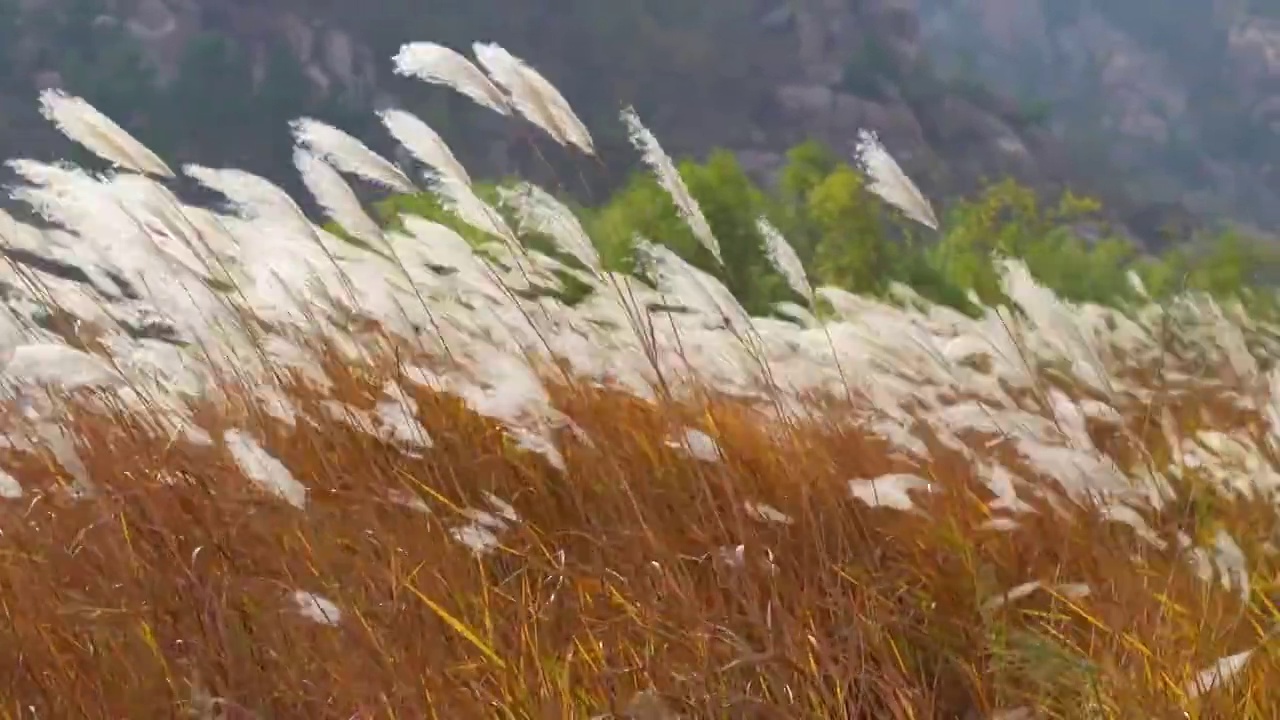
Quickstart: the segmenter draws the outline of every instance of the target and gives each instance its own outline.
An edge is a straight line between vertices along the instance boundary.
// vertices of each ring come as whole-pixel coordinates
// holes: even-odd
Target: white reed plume
[[[293,159],[294,163],[305,185],[328,217],[357,239],[372,245],[380,243],[382,236],[381,228],[366,212],[352,189],[335,169],[308,150],[300,147],[294,149]]]
[[[5,381],[16,384],[47,384],[69,389],[85,387],[109,387],[121,384],[124,379],[110,364],[99,357],[60,343],[33,343],[16,346],[2,370]]]
[[[934,230],[938,229],[939,223],[929,202],[886,150],[874,132],[863,129],[859,131],[855,153],[858,163],[871,179],[870,191],[900,210],[910,218]]]
[[[80,169],[69,165],[52,165],[29,160],[9,160],[6,165],[30,184],[17,187],[10,193],[11,197],[28,205],[43,218],[64,228],[76,237],[74,245],[67,245],[66,259],[73,264],[86,268],[85,272],[92,277],[107,279],[101,268],[105,266],[136,281],[143,274],[166,272],[153,243],[142,242],[146,231],[110,186]],[[109,281],[98,287],[111,287],[116,284]]]
[[[413,77],[429,83],[447,86],[466,96],[479,104],[503,115],[511,115],[510,103],[503,94],[480,69],[460,53],[450,48],[431,42],[415,42],[402,45],[393,59],[396,73],[403,76]]]
[[[216,275],[225,280],[219,268],[220,259],[211,245],[206,243],[200,229],[195,226],[187,216],[179,199],[165,187],[147,176],[131,174],[118,174],[104,184],[104,188],[124,211],[138,223],[150,244],[160,251],[160,255],[178,263],[197,276],[207,278]]]
[[[474,193],[468,185],[451,176],[442,176],[430,184],[430,189],[436,196],[444,207],[469,225],[500,239],[515,252],[519,253],[519,243],[516,234],[512,231],[498,211]]]
[[[688,189],[673,161],[664,151],[653,134],[643,124],[632,107],[623,109],[621,116],[633,145],[641,152],[643,161],[651,168],[660,184],[673,200],[679,214],[689,226],[695,237],[715,258],[723,266],[723,261],[719,244],[697,202]]]
[[[1133,292],[1142,300],[1150,300],[1151,297],[1142,278],[1133,269],[1126,271],[1126,280]]]
[[[226,168],[212,168],[190,164],[183,167],[184,174],[194,179],[202,185],[223,195],[238,214],[247,219],[286,225],[310,233],[311,222],[292,198],[283,189],[266,179],[243,170]]]
[[[1220,658],[1211,665],[1197,673],[1194,679],[1185,686],[1183,691],[1189,699],[1195,699],[1209,692],[1234,681],[1245,669],[1251,656],[1256,652],[1257,648],[1253,648],[1242,652]]]
[[[115,165],[128,170],[171,178],[175,174],[159,157],[108,117],[82,98],[69,95],[58,89],[45,89],[40,96],[41,114],[55,125],[60,132],[101,158]]]
[[[262,447],[253,436],[239,429],[229,429],[223,435],[223,439],[235,463],[247,478],[264,491],[279,498],[300,509],[305,509],[308,497],[308,489],[296,479],[286,466]]]
[[[82,169],[66,163],[50,164],[28,159],[12,159],[4,164],[29,184],[15,187],[9,194],[12,198],[27,204],[42,217],[82,237],[93,237],[99,233],[129,234],[129,221],[111,198],[107,197],[99,180]]]
[[[358,139],[335,127],[311,118],[300,118],[291,122],[290,126],[297,143],[307,148],[338,170],[361,177],[366,180],[399,192],[412,193],[416,191],[414,184],[402,171],[389,161],[373,151]]]
[[[929,481],[917,475],[905,473],[892,473],[871,479],[849,480],[848,485],[850,494],[856,499],[871,507],[885,507],[903,511],[918,510],[910,493],[916,491],[933,492],[933,485]]]
[[[450,148],[440,135],[425,122],[411,113],[397,109],[388,109],[378,112],[379,117],[392,136],[417,159],[431,168],[438,174],[449,175],[466,184],[470,185],[472,181],[463,165],[457,160]]]
[[[766,218],[762,216],[757,219],[757,229],[763,240],[768,259],[795,292],[805,298],[812,307],[816,303],[814,291],[801,261],[793,247],[776,227]]]
[[[572,210],[542,188],[529,183],[522,183],[512,188],[503,188],[499,190],[502,203],[514,211],[521,229],[546,234],[555,242],[558,249],[574,257],[597,274],[603,271],[598,253],[591,239]]]
[[[514,107],[528,120],[541,128],[562,145],[573,145],[589,155],[595,156],[594,144],[589,131],[557,88],[537,71],[496,43],[473,43],[473,49],[478,60],[495,82],[507,91]]]
[[[319,595],[307,591],[297,590],[291,596],[300,614],[307,619],[322,625],[335,626],[340,624],[342,616],[340,609],[330,600]]]
[[[19,481],[6,471],[0,470],[0,498],[9,499],[16,499],[23,496],[24,491]]]
[[[728,289],[715,277],[693,266],[667,247],[637,235],[633,239],[636,255],[643,268],[655,281],[661,293],[671,300],[726,323],[733,331],[742,331],[751,328],[750,315]]]
[[[503,290],[494,274],[466,240],[451,228],[412,214],[403,214],[398,217],[403,224],[403,233],[388,233],[388,240],[404,263],[409,264],[411,258],[428,265],[451,268],[457,272],[449,276],[453,287],[466,287],[470,289],[462,294],[474,291],[493,298],[504,297]]]

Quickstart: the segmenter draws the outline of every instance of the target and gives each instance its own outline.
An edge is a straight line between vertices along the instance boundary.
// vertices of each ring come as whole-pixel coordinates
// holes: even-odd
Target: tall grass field
[[[380,112],[385,129],[425,170],[413,173],[317,118],[293,123],[296,169],[325,217],[311,217],[277,185],[237,169],[171,166],[82,99],[51,89],[39,98],[44,113],[96,167],[15,159],[13,197],[36,212],[38,224],[0,215],[5,296],[0,315],[0,717],[137,719],[782,718],[942,719],[1280,718],[1280,666],[1275,648],[1280,470],[1280,326],[1198,292],[1116,308],[1068,302],[1047,289],[1015,258],[994,258],[1006,300],[964,314],[898,286],[885,298],[814,285],[783,234],[761,219],[765,251],[798,300],[753,318],[712,269],[698,268],[656,238],[637,237],[634,274],[607,269],[574,212],[552,191],[517,182],[486,202],[441,136],[401,109]],[[473,58],[426,41],[401,48],[395,72],[424,81],[423,92],[460,93],[594,162],[593,138],[551,82],[496,44],[475,44]],[[618,120],[700,245],[718,259],[720,244],[672,161],[630,108]],[[876,137],[866,133],[857,156],[873,193],[928,233],[942,223]],[[416,215],[375,222],[352,183],[390,193],[432,193],[472,235]],[[221,197],[214,207],[180,199],[181,178]],[[74,279],[30,259],[76,268]]]

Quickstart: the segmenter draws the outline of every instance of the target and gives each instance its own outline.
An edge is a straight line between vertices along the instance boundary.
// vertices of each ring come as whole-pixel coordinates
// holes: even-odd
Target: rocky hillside
[[[716,146],[734,149],[748,167],[766,177],[780,165],[784,149],[809,136],[849,151],[859,128],[875,129],[926,190],[940,197],[972,190],[983,178],[1012,175],[1047,190],[1071,186],[1101,193],[1127,218],[1152,227],[1170,217],[1168,201],[1197,180],[1211,191],[1195,210],[1233,210],[1262,206],[1269,170],[1256,154],[1230,155],[1227,141],[1197,146],[1208,131],[1197,113],[1199,80],[1182,73],[1083,0],[1055,0],[1053,7],[1077,6],[1079,11],[1067,21],[1045,0],[704,0],[646,0],[623,4],[583,0],[453,0],[434,3],[428,13],[414,0],[380,0],[376,3],[213,0],[0,0],[0,46],[9,57],[0,76],[0,152],[38,154],[64,149],[35,114],[35,90],[56,85],[86,96],[175,160],[237,164],[282,180],[289,177],[286,120],[311,113],[374,140],[382,136],[370,121],[372,107],[396,104],[423,114],[457,146],[464,161],[487,173],[545,171],[544,154],[564,178],[560,156],[530,152],[531,134],[436,91],[392,77],[388,59],[400,43],[424,38],[464,48],[472,40],[495,40],[526,58],[557,83],[597,133],[608,167],[603,177],[619,178],[632,161],[615,115],[620,106],[633,103],[671,151],[698,154]],[[1252,74],[1235,77],[1232,101],[1264,92],[1271,22],[1262,19],[1231,34],[1230,57],[1250,66]],[[1170,175],[1171,147],[1198,148],[1196,171]],[[1069,71],[1054,64],[1072,37],[1092,61]],[[1272,117],[1264,104],[1218,108],[1227,119]],[[1094,129],[1075,100],[1086,96],[1106,111],[1107,122]],[[1113,28],[1111,46],[1095,49],[1096,27]],[[1109,48],[1129,51],[1127,60],[1101,62]],[[597,187],[600,170],[577,168]],[[1082,135],[1100,150],[1082,154]],[[1176,179],[1162,187],[1151,179]],[[1121,168],[1126,182],[1112,182]]]
[[[1194,213],[1223,214],[1271,226],[1280,223],[1280,8],[1277,0],[1128,0],[1119,3],[1096,0],[920,0],[921,35],[938,66],[955,75],[978,78],[1003,93],[1044,106],[1053,128],[1077,156],[1117,165],[1117,185],[1136,197],[1155,202],[1179,201]]]

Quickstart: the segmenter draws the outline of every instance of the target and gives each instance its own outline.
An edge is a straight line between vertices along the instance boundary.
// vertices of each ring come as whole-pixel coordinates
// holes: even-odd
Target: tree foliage
[[[861,293],[884,294],[894,282],[906,284],[928,299],[972,312],[967,296],[971,292],[985,303],[1005,302],[995,261],[1002,257],[1021,258],[1041,283],[1070,300],[1122,306],[1140,299],[1129,276],[1137,276],[1152,297],[1159,299],[1184,290],[1200,290],[1221,298],[1236,297],[1258,304],[1271,295],[1266,289],[1280,277],[1280,254],[1236,229],[1206,238],[1189,238],[1158,256],[1146,253],[1099,222],[1100,203],[1068,192],[1050,201],[1012,180],[999,181],[950,204],[940,233],[934,234],[909,223],[868,191],[864,175],[815,142],[794,147],[771,189],[757,186],[728,151],[713,152],[705,161],[684,160],[678,167],[721,245],[723,266],[696,240],[665,192],[648,173],[638,173],[606,202],[580,212],[607,268],[632,271],[634,240],[638,236],[665,244],[696,266],[721,278],[749,311],[763,314],[777,301],[798,299],[767,259],[755,220],[764,216],[783,232],[804,264],[812,282]],[[402,212],[415,213],[448,224],[474,240],[480,238],[425,195],[390,199],[377,207],[384,221]],[[495,198],[494,185],[478,185],[482,197]]]

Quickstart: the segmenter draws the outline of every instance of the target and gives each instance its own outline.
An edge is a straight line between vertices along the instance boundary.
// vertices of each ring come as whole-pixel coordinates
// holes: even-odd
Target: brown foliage
[[[231,426],[250,431],[311,490],[305,512],[262,494],[244,479],[227,452],[153,437],[132,419],[69,400],[68,417],[98,493],[84,501],[69,498],[44,457],[9,452],[5,465],[26,484],[27,496],[0,507],[0,693],[3,717],[442,718],[698,717],[715,718],[986,718],[1003,709],[1028,706],[1047,717],[1183,717],[1180,687],[1219,657],[1257,646],[1270,604],[1258,579],[1252,608],[1190,576],[1183,558],[1138,544],[1129,531],[1076,508],[1066,518],[1044,504],[1009,532],[986,528],[988,495],[964,464],[940,448],[928,469],[937,491],[917,496],[924,514],[865,507],[849,497],[846,481],[913,469],[876,438],[814,420],[778,432],[738,404],[713,398],[703,406],[656,407],[593,389],[560,385],[552,393],[590,441],[563,431],[566,474],[505,442],[501,431],[450,397],[419,394],[420,418],[436,445],[419,459],[312,412],[294,428],[233,406],[199,408],[202,421],[215,437]],[[1276,682],[1276,662],[1262,650],[1242,680],[1203,697],[1198,717],[1269,717],[1280,706],[1265,689]],[[487,508],[486,492],[512,503],[521,518],[494,552],[478,557],[448,534],[468,507]],[[1242,545],[1270,534],[1275,515],[1243,503],[1221,508],[1218,521],[1234,528]],[[700,427],[720,443],[724,462],[698,462],[665,442],[686,426]],[[989,599],[1029,581],[1089,584],[1087,598],[1043,591],[984,610]],[[334,367],[337,399],[365,407],[381,379]],[[307,620],[291,602],[295,589],[332,599],[343,614],[334,627]],[[790,516],[792,524],[761,522],[744,507],[765,502]],[[290,392],[304,411],[319,398],[300,382]],[[405,492],[422,500],[429,514],[395,500]],[[1170,532],[1183,522],[1173,515],[1151,521]]]

